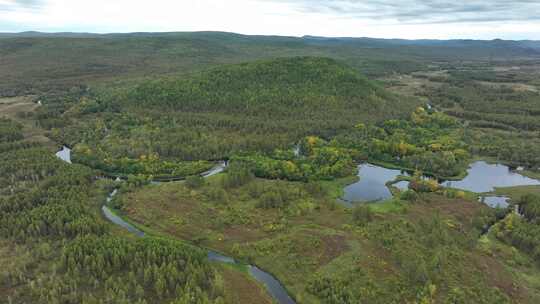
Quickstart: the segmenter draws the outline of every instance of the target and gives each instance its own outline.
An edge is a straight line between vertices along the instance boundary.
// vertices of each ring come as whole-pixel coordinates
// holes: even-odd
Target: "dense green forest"
[[[2,245],[0,251],[0,291],[3,302],[10,303],[204,303],[225,303],[225,287],[221,275],[206,259],[206,252],[179,242],[151,237],[135,240],[114,233],[98,213],[99,207],[105,199],[105,192],[111,188],[97,185],[94,179],[96,172],[82,165],[69,165],[56,158],[51,150],[30,144],[17,145],[17,140],[21,138],[20,125],[8,119],[2,121],[1,135],[7,137],[8,143],[3,141],[0,160],[0,241]]]
[[[343,64],[327,58],[299,57],[290,59],[281,59],[221,67],[180,79],[162,79],[113,89],[75,90],[69,94],[45,96],[44,105],[36,115],[42,127],[50,130],[51,135],[55,140],[73,145],[76,161],[110,173],[164,176],[188,176],[206,170],[211,164],[203,161],[221,160],[248,153],[273,153],[275,149],[287,150],[307,135],[329,138],[341,132],[346,132],[359,122],[374,123],[385,119],[404,117],[418,104],[412,99],[399,97],[386,91],[376,83]]]

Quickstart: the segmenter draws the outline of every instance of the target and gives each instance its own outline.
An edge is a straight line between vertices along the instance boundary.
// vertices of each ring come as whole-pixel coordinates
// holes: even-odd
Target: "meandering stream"
[[[248,269],[249,274],[260,283],[263,284],[267,291],[278,304],[295,304],[295,302],[290,296],[283,286],[275,277],[268,273],[253,265],[245,265]],[[145,233],[115,214],[107,205],[119,191],[115,188],[108,196],[106,202],[102,207],[103,214],[108,220],[117,225],[140,237],[144,237]],[[244,265],[230,257],[226,256],[214,251],[209,250],[207,256],[210,261],[228,264],[235,264]],[[218,174],[224,171],[227,165],[226,161],[220,163],[208,171],[200,175],[206,178]],[[71,151],[68,147],[64,146],[61,150],[56,153],[57,157],[66,162],[71,164]]]

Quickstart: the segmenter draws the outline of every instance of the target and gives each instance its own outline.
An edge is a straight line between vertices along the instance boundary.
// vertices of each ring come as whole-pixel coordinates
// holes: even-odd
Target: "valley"
[[[301,38],[250,36],[206,32],[132,36],[34,37],[0,38],[1,75],[13,74],[0,81],[0,110],[0,297],[10,303],[322,303],[538,303],[540,299],[539,229],[540,183],[539,94],[540,56],[537,50],[515,42],[423,42]],[[62,65],[52,56],[60,52],[65,55]],[[84,60],[70,52],[84,50]],[[61,41],[73,43],[71,48],[61,48]],[[36,73],[36,62],[48,73]],[[118,49],[126,50],[126,56],[117,57]],[[145,64],[134,64],[143,57]]]

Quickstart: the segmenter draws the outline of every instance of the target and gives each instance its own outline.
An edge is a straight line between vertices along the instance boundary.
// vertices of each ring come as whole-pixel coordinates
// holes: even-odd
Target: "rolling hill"
[[[231,33],[215,32],[155,33],[112,34],[68,33],[51,34],[34,32],[17,34],[0,34],[0,96],[11,96],[32,93],[40,93],[66,89],[83,84],[105,82],[118,79],[135,79],[152,75],[167,75],[182,74],[203,70],[222,64],[239,63],[278,57],[317,56],[329,57],[343,61],[369,76],[424,70],[435,61],[441,62],[466,60],[471,61],[506,60],[512,59],[529,60],[540,58],[537,41],[479,41],[457,40],[448,41],[428,40],[392,40],[365,38],[286,37],[274,36],[250,36]]]

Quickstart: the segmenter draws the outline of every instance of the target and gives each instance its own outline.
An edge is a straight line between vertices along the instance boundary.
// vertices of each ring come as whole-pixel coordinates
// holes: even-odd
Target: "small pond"
[[[482,193],[494,191],[496,187],[508,187],[534,185],[540,185],[540,181],[522,175],[510,169],[508,166],[500,164],[489,164],[484,161],[477,161],[472,164],[467,171],[468,175],[463,179],[459,181],[447,181],[442,183],[443,186],[465,190],[478,193]]]
[[[385,200],[392,197],[392,193],[386,185],[387,182],[395,180],[400,175],[409,175],[401,170],[388,169],[370,164],[366,163],[360,165],[358,175],[360,179],[359,181],[346,187],[344,190],[345,194],[342,200],[349,202],[363,202]],[[395,185],[400,189],[403,187],[408,187],[408,182],[401,182]]]
[[[71,149],[66,146],[63,146],[61,150],[56,153],[56,156],[62,160],[68,163],[72,163],[71,160]]]
[[[493,208],[506,208],[510,205],[508,197],[500,196],[483,196],[479,198],[479,201]]]

